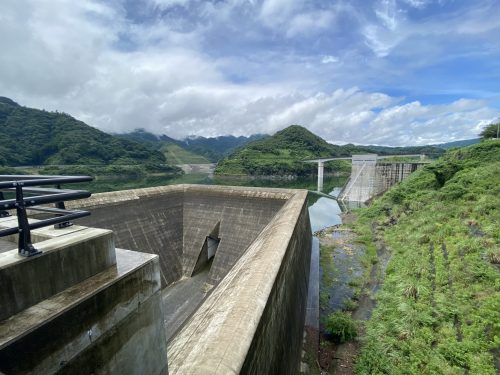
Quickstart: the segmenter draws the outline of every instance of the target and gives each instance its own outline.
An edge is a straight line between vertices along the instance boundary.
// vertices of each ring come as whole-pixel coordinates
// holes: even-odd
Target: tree
[[[483,139],[497,138],[499,137],[500,123],[493,123],[489,125],[488,125],[481,131],[480,136]]]

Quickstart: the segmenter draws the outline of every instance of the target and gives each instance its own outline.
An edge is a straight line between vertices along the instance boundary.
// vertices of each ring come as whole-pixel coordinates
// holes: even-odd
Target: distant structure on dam
[[[379,156],[376,154],[363,154],[350,157],[320,158],[322,159],[303,160],[304,162],[311,163],[317,163],[318,167],[318,183],[317,188],[318,192],[322,192],[325,162],[337,160],[348,160],[352,161],[351,175],[345,186],[341,190],[336,200],[348,202],[365,202],[377,195],[386,191],[395,184],[403,180],[424,164],[428,163],[425,159],[425,155],[389,155]],[[389,161],[385,159],[400,158],[407,157],[412,158],[419,157],[420,161],[403,162],[399,161]]]
[[[343,201],[358,202],[365,202],[374,197],[386,191],[392,186],[406,178],[420,167],[427,162],[389,162],[384,160],[395,156],[379,156],[375,154],[365,154],[361,155],[352,155],[352,166],[350,178],[339,194],[338,198]],[[420,156],[421,160],[425,157],[422,155],[405,155],[408,156]]]
[[[92,228],[75,225],[61,229],[45,228],[32,231],[34,246],[43,253],[25,259],[18,256],[15,241],[11,247],[3,239],[0,245],[1,314],[0,319],[0,373],[59,373],[215,374],[295,374],[299,372],[310,263],[311,232],[307,206],[307,191],[301,190],[185,185],[176,185],[97,194],[87,199],[67,202],[66,206],[90,211],[91,215],[77,222]],[[15,217],[0,218],[0,229],[14,226]],[[29,292],[32,285],[44,290],[43,294]],[[4,308],[13,301],[17,309]]]

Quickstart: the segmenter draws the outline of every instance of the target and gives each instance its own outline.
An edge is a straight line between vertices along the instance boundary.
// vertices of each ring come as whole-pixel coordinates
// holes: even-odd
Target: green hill
[[[444,157],[414,173],[374,202],[371,207],[357,211],[356,231],[366,238],[371,236],[374,243],[384,243],[391,254],[382,289],[376,296],[377,304],[371,318],[365,325],[366,332],[360,354],[356,360],[356,374],[496,374],[495,364],[500,346],[500,294],[499,290],[500,240],[499,224],[500,220],[500,141],[492,140],[468,147],[450,150]]]
[[[438,156],[442,154],[443,150],[431,146],[415,147],[359,146],[350,144],[342,146],[330,144],[300,125],[292,125],[278,132],[272,136],[246,144],[219,162],[215,170],[217,175],[293,175],[297,176],[306,175],[315,171],[317,166],[309,163],[303,163],[303,160],[318,158],[339,157],[348,157],[354,154],[367,153],[376,153],[382,155],[392,155],[425,153]],[[350,172],[350,163],[341,161],[336,161],[325,164],[326,171]]]
[[[298,125],[292,125],[270,137],[252,142],[239,149],[219,162],[215,170],[215,174],[224,175],[304,175],[314,171],[315,165],[303,163],[302,160],[323,157],[348,156],[340,146],[331,145],[305,128]]]
[[[268,137],[268,135],[256,134],[248,137],[242,136],[237,137],[232,135],[204,138],[206,137],[189,137],[177,142],[180,146],[189,151],[203,156],[211,162],[217,162],[238,148],[243,146],[251,142]]]
[[[452,148],[469,146],[470,145],[476,144],[480,142],[480,138],[473,138],[475,139],[471,139],[456,141],[439,144],[433,145],[433,146],[441,148],[446,150]]]
[[[71,165],[77,164],[94,165],[107,165],[112,164],[126,165],[147,163],[152,164],[158,164],[165,163],[165,158],[161,152],[152,150],[137,142],[116,137],[89,126],[65,113],[52,112],[24,107],[5,97],[0,97],[0,165],[7,165],[11,166],[52,164]]]

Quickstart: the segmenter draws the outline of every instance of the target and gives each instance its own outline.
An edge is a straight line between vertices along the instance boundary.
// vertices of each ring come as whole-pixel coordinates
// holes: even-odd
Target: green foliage
[[[500,123],[494,123],[489,125],[488,125],[481,131],[480,136],[482,139],[486,139],[499,138],[499,135]]]
[[[189,151],[174,143],[170,143],[162,146],[160,150],[164,153],[168,163],[175,164],[206,164],[211,162],[203,156],[194,153]]]
[[[295,124],[278,132],[273,136],[252,142],[240,148],[219,162],[215,170],[215,174],[224,175],[283,175],[304,176],[313,174],[317,169],[317,165],[313,163],[303,163],[304,160],[321,158],[346,157],[356,153],[378,153],[382,155],[387,154],[423,153],[442,154],[443,150],[433,147],[393,148],[388,147],[347,145],[341,146],[330,144],[303,127]],[[333,161],[325,164],[325,172],[350,173],[350,161]]]
[[[176,140],[165,135],[157,136],[142,129],[137,129],[130,133],[116,135],[121,138],[137,141],[150,148],[155,150],[159,150],[163,152],[169,163],[179,164],[194,163],[203,163],[216,162],[234,150],[249,142],[263,138],[268,136],[258,134],[247,137],[242,136],[238,137],[232,136],[221,136],[213,138],[197,137],[189,137],[183,140]]]
[[[149,149],[140,143],[115,137],[91,127],[64,113],[50,112],[20,106],[7,98],[0,98],[0,164],[12,166],[54,164],[60,165],[77,164],[93,165],[116,164],[136,164],[149,163],[158,164],[165,163],[165,159],[162,153]]]
[[[358,322],[351,317],[350,313],[337,311],[329,315],[327,318],[325,326],[326,333],[330,335],[334,340],[334,341],[342,343],[353,339],[357,336]]]
[[[443,158],[416,172],[373,203],[371,207],[357,211],[360,219],[384,227],[384,240],[392,252],[382,290],[377,295],[377,306],[366,328],[366,335],[356,368],[357,374],[416,374],[427,373],[450,374],[495,374],[493,354],[500,346],[500,276],[495,265],[500,241],[498,226],[500,219],[500,140],[489,140],[466,148],[450,150]]]

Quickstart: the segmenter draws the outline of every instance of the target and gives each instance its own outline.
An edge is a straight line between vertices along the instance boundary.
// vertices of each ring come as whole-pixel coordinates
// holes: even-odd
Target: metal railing
[[[62,184],[93,181],[91,176],[63,176],[19,175],[0,175],[0,217],[11,216],[8,210],[16,210],[18,225],[12,228],[0,229],[0,237],[16,234],[19,234],[18,247],[19,254],[28,257],[42,253],[31,244],[31,230],[53,225],[57,228],[62,228],[72,225],[71,220],[90,215],[90,212],[79,210],[66,210],[64,201],[80,199],[91,197],[91,193],[83,190],[70,190],[61,188]],[[28,223],[27,209],[34,211],[55,215],[55,216]],[[16,198],[5,199],[4,193],[12,194]],[[55,207],[45,206],[39,206],[46,204],[55,204]],[[39,187],[51,185],[54,187]]]

